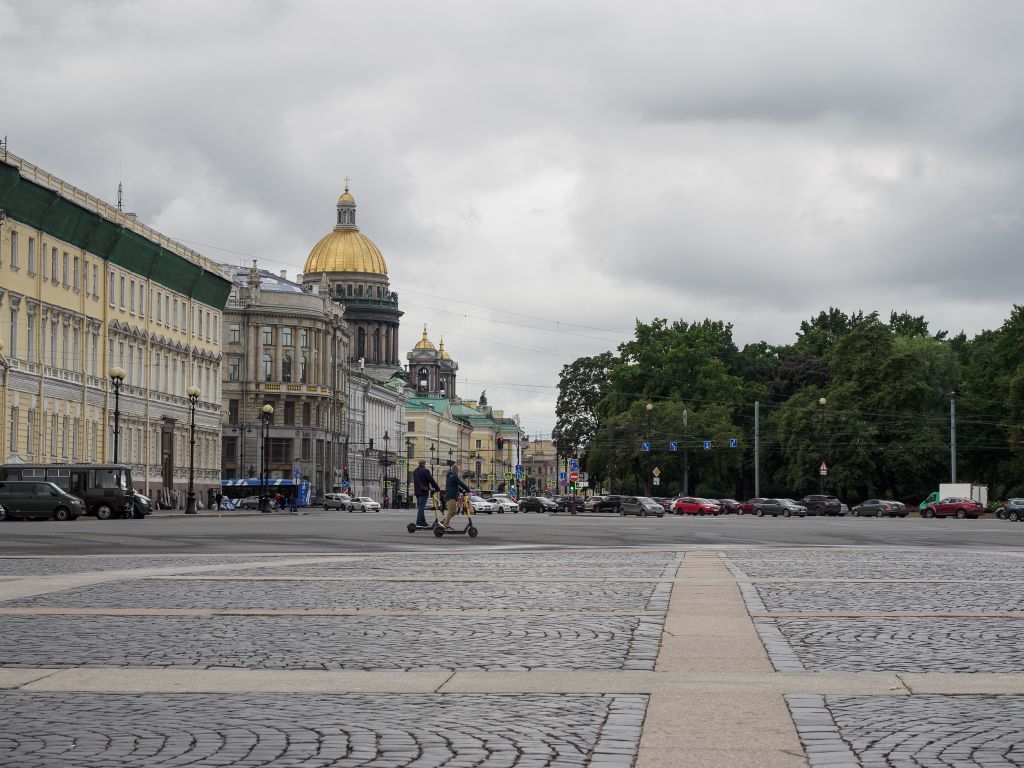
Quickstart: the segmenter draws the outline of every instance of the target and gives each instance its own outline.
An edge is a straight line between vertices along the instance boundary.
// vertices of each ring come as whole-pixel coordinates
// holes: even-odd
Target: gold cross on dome
[[[346,176],[344,180],[344,185],[345,183],[344,190],[345,192],[349,192],[349,186],[350,178]]]

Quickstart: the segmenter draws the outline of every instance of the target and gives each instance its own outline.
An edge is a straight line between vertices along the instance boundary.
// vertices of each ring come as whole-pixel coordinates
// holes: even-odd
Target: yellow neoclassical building
[[[193,385],[201,390],[196,405],[196,490],[219,486],[220,460],[221,312],[231,287],[212,261],[138,222],[135,218],[6,151],[0,154],[0,340],[3,344],[0,372],[0,408],[8,419],[0,437],[0,459],[7,462],[100,462],[113,460],[114,401],[110,370],[125,370],[119,398],[119,461],[133,465],[134,485],[152,495],[186,488],[189,464],[190,402],[185,391]]]

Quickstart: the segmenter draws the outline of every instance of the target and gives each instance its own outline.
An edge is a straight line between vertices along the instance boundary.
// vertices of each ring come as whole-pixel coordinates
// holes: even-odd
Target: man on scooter
[[[417,510],[416,527],[426,527],[425,508],[426,501],[432,490],[441,491],[426,464],[425,459],[420,459],[417,467],[413,473],[414,491],[417,503]]]
[[[449,529],[451,519],[459,510],[459,492],[470,493],[473,491],[458,477],[459,468],[457,464],[452,464],[446,477],[446,486],[445,490],[446,506],[446,513],[443,522],[444,528]]]

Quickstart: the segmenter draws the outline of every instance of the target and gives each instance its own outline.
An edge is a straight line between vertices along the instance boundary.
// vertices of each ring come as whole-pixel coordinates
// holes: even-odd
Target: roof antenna
[[[1,152],[6,160],[7,150],[8,139],[6,134],[0,140],[0,154]]]
[[[117,192],[117,209],[119,212],[123,212],[123,188],[122,183],[119,182]]]

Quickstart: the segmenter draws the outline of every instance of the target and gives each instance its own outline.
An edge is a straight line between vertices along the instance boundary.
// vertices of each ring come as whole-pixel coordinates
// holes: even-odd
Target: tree
[[[597,406],[605,394],[608,382],[608,374],[616,359],[609,351],[592,357],[583,357],[562,368],[559,383],[559,393],[556,405],[556,423],[551,436],[561,450],[579,454],[592,440],[597,428]]]

